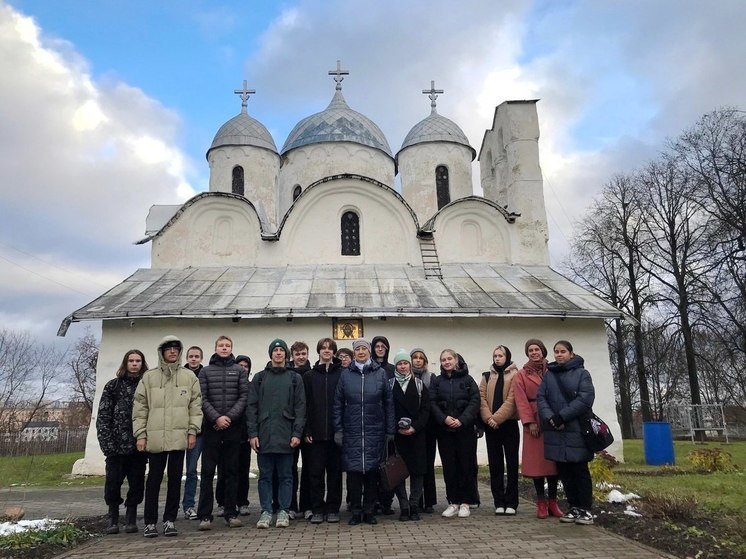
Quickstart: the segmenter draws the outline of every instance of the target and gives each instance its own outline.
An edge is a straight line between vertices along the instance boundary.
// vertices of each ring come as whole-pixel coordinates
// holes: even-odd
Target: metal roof
[[[140,269],[120,284],[64,319],[58,333],[63,336],[72,321],[146,317],[190,317],[194,318],[235,317],[253,318],[341,316],[355,317],[374,316],[494,316],[611,318],[622,316],[620,311],[546,266],[529,267],[504,264],[447,264],[442,266],[443,279],[425,278],[424,268],[405,265],[348,265],[291,266],[278,268],[237,267],[212,267],[177,269]]]
[[[223,146],[253,146],[263,148],[273,152],[277,154],[277,150],[274,140],[266,127],[261,123],[247,114],[244,107],[241,113],[227,121],[217,132],[210,147],[207,152],[207,156],[214,149]]]
[[[447,142],[456,143],[468,147],[472,154],[472,161],[476,156],[476,152],[469,142],[465,134],[457,124],[449,119],[439,114],[433,109],[430,115],[415,125],[406,136],[399,151],[400,152],[410,146],[423,143],[434,142]]]
[[[281,151],[282,155],[293,149],[306,145],[324,142],[350,142],[365,145],[379,150],[391,157],[392,153],[389,145],[383,133],[377,125],[367,117],[348,106],[341,92],[337,90],[332,100],[326,109],[303,119],[295,126],[289,135]]]

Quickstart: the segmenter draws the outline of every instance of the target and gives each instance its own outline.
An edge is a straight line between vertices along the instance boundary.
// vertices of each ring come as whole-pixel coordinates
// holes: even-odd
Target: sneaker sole
[[[575,524],[582,525],[593,525],[595,520],[591,519],[577,519],[576,521],[575,519]]]
[[[562,523],[574,523],[578,520],[577,519],[573,518],[568,518],[562,517],[558,520]]]

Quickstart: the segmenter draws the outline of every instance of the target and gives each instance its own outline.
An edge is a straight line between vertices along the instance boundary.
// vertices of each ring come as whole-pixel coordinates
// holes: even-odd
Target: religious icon
[[[362,319],[333,319],[333,338],[336,340],[352,340],[360,338],[363,336],[363,326]]]

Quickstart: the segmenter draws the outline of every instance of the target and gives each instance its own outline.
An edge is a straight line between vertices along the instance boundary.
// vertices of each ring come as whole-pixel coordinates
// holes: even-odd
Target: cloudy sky
[[[541,149],[553,260],[557,264],[566,251],[573,224],[593,195],[614,173],[630,170],[656,155],[666,141],[708,111],[725,105],[746,108],[745,35],[746,3],[739,1],[572,1],[318,0],[276,2],[117,0],[40,2],[36,0],[0,0],[0,260],[0,326],[30,330],[42,339],[52,340],[62,319],[149,262],[150,246],[132,245],[144,232],[145,217],[151,204],[178,203],[207,188],[209,174],[204,154],[219,126],[240,111],[240,100],[233,93],[245,78],[258,93],[249,100],[249,113],[268,127],[279,148],[296,122],[328,105],[334,85],[327,73],[339,58],[350,74],[343,83],[348,104],[377,122],[396,152],[408,130],[429,113],[429,100],[419,92],[434,80],[445,92],[438,101],[439,112],[460,125],[477,151],[497,104],[507,99],[540,99]],[[83,326],[72,326],[65,344],[83,332]]]

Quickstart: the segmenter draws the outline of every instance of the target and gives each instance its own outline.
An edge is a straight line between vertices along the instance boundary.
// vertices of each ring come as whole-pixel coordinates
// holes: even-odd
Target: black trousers
[[[441,430],[438,434],[438,448],[441,459],[448,503],[453,504],[477,504],[478,499],[475,495],[477,484],[477,438],[470,426],[456,432]]]
[[[203,430],[203,444],[199,502],[197,512],[199,519],[212,519],[214,496],[213,484],[217,465],[221,465],[225,485],[224,500],[225,517],[232,517],[237,515],[237,496],[239,453],[242,429],[241,425],[232,425],[226,429],[218,430],[206,426]]]
[[[360,472],[347,472],[347,485],[351,506],[351,513],[356,514],[364,513],[372,515],[377,497],[378,479],[378,468],[374,469],[364,473]]]
[[[491,491],[495,507],[510,507],[517,510],[518,500],[519,454],[520,432],[517,420],[508,420],[495,429],[487,428],[485,434],[489,467]],[[505,472],[507,468],[507,485],[505,481]]]
[[[563,484],[568,503],[571,507],[575,507],[587,510],[591,509],[593,500],[592,487],[592,481],[588,467],[588,462],[568,463],[570,462],[556,462],[557,466],[559,477]]]
[[[303,470],[308,471],[310,490],[311,511],[315,514],[321,514],[338,513],[341,505],[342,491],[341,450],[333,441],[314,441],[311,445],[306,445]]]
[[[178,514],[185,450],[176,450],[157,453],[148,453],[149,470],[146,482],[145,491],[144,524],[156,524],[158,517],[158,507],[160,488],[166,468],[168,477],[166,502],[162,520],[175,522]]]
[[[105,503],[109,506],[119,506],[123,501],[126,507],[136,506],[143,502],[145,483],[145,473],[147,461],[147,454],[135,451],[134,453],[125,455],[117,455],[106,457],[106,474],[104,490]],[[125,477],[128,482],[128,491],[124,502],[121,496],[121,488]]]
[[[424,485],[423,490],[423,500],[424,507],[434,507],[437,503],[437,493],[435,477],[435,459],[437,447],[437,432],[435,427],[428,425],[426,435],[426,446],[427,470],[423,480]]]
[[[238,468],[237,497],[236,506],[238,507],[250,505],[248,496],[250,485],[251,447],[247,441],[242,440],[239,447]],[[222,464],[218,464],[217,473],[217,480],[215,490],[215,498],[218,506],[224,506],[225,500],[225,479]]]

